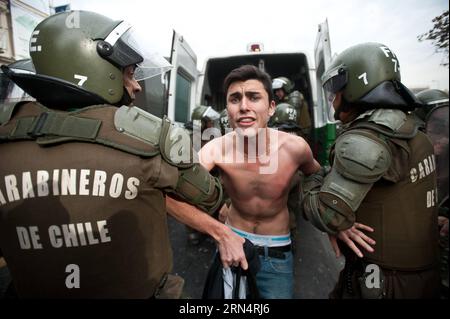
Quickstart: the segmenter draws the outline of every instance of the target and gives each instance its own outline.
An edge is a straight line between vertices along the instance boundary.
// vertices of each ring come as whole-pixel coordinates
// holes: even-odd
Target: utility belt
[[[266,256],[279,259],[286,259],[286,255],[285,254],[286,252],[290,252],[292,250],[292,246],[290,243],[289,245],[281,246],[270,247],[264,246],[255,246],[256,249],[258,254],[262,256]]]

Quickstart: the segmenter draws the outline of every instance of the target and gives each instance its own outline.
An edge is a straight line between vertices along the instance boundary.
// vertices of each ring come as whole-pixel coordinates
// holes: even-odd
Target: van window
[[[189,110],[190,100],[191,88],[192,82],[185,76],[177,71],[176,88],[175,113],[175,121],[184,123],[189,120]]]

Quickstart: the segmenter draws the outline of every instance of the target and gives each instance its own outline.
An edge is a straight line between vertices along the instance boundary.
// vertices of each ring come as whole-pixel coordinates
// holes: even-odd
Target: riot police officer
[[[86,11],[72,11],[49,16],[35,27],[30,44],[30,54],[36,73],[22,73],[2,65],[3,72],[38,102],[7,103],[0,107],[0,249],[12,274],[14,285],[20,297],[97,298],[148,298],[162,296],[173,264],[167,226],[166,209],[177,218],[210,234],[217,240],[220,252],[235,245],[220,257],[233,263],[245,262],[241,239],[226,227],[184,201],[191,203],[205,211],[212,212],[221,204],[222,190],[219,182],[192,160],[189,138],[184,129],[176,127],[166,118],[160,119],[136,107],[129,106],[141,88],[137,80],[165,73],[171,66],[161,56],[144,54],[130,25],[123,21],[115,21],[99,14]],[[231,241],[229,245],[220,238]]]
[[[311,127],[311,119],[308,108],[308,104],[304,98],[303,94],[296,90],[294,90],[294,85],[291,80],[285,77],[278,77],[273,80],[272,85],[277,103],[287,103],[293,106],[297,111],[297,123],[301,130],[303,137],[308,140],[310,135]]]
[[[185,128],[188,130],[192,140],[194,139],[194,133],[195,129],[201,135],[195,138],[201,138],[200,144],[193,141],[193,145],[195,150],[195,144],[201,147],[208,141],[203,139],[203,133],[206,129],[214,127],[214,122],[219,119],[220,116],[218,112],[216,111],[210,106],[198,105],[200,106],[195,107],[191,115],[191,120],[185,124]],[[187,225],[186,226],[186,230],[188,237],[188,242],[193,245],[198,245],[204,237],[202,233]]]
[[[295,135],[302,136],[302,132],[297,123],[297,111],[291,104],[285,103],[279,103],[276,107],[274,114],[269,120],[270,127]],[[295,236],[297,232],[297,215],[301,212],[300,200],[301,202],[300,193],[301,195],[300,186],[301,188],[300,182],[302,178],[302,173],[298,170],[291,181],[290,190],[287,204],[289,212],[289,222],[290,226],[291,240],[293,247],[293,252],[295,252],[295,246],[296,240]]]
[[[229,132],[231,129],[229,122],[228,113],[226,108],[220,112],[219,124],[220,126],[222,136]]]
[[[447,93],[443,91],[435,89],[427,89],[416,94],[417,98],[422,102],[422,106],[416,108],[415,113],[421,121],[424,131],[430,138],[433,144],[436,161],[436,165],[438,193],[438,206],[439,212],[438,221],[440,238],[439,242],[440,252],[441,298],[448,298],[449,279],[448,266],[448,259],[449,243],[448,232],[449,222],[448,218],[449,204],[449,195],[448,191],[449,183],[449,168],[448,164],[449,160],[449,98]]]
[[[307,217],[316,227],[331,234],[342,231],[338,239],[345,241],[354,235],[354,225],[361,222],[374,228],[371,237],[359,242],[360,246],[373,245],[374,250],[358,257],[342,247],[347,262],[330,297],[337,298],[434,298],[439,286],[439,275],[437,269],[437,227],[436,174],[434,162],[433,147],[425,134],[418,130],[416,122],[408,112],[420,104],[415,97],[400,81],[400,70],[398,58],[387,46],[377,43],[365,43],[348,48],[335,58],[322,77],[323,86],[334,111],[334,118],[343,122],[344,128],[333,147],[330,158],[332,165],[330,173],[310,176],[305,183],[304,211]]]

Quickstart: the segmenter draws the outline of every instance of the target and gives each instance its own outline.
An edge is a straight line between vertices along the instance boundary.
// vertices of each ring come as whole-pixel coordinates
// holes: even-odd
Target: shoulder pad
[[[370,110],[360,115],[348,129],[363,128],[367,128],[376,131],[389,137],[403,139],[408,139],[412,138],[416,135],[420,125],[410,116],[406,115],[403,111],[395,109],[377,109],[373,110]]]
[[[402,125],[406,122],[406,115],[403,111],[395,109],[377,109],[372,113],[368,119],[368,121],[376,124],[385,126],[389,128],[394,132],[399,130]]]
[[[296,108],[299,108],[302,102],[303,98],[302,94],[298,91],[292,91],[288,96],[288,103],[292,105]]]
[[[11,119],[15,106],[19,103],[15,102],[13,103],[8,103],[0,104],[0,125],[2,125],[8,122]]]
[[[160,138],[162,125],[162,120],[159,118],[137,107],[122,106],[116,111],[114,119],[114,124],[117,130],[125,134],[149,144],[153,146],[157,146]]]
[[[162,157],[170,164],[181,168],[185,168],[194,165],[193,157],[194,157],[191,138],[188,130],[174,124],[166,117],[162,121],[162,128],[159,143]]]
[[[303,99],[303,94],[297,90],[294,91],[289,94],[289,97],[297,97],[301,99]]]
[[[335,148],[335,163],[337,171],[345,177],[352,180],[363,183],[373,183],[383,176],[390,166],[391,162],[391,155],[387,144],[382,140],[375,137],[371,138],[367,136],[352,133],[347,133],[338,138]]]

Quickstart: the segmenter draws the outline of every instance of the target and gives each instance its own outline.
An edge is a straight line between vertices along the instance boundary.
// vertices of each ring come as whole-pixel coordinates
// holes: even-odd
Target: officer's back
[[[194,175],[204,177],[202,171],[188,171],[192,165],[175,161],[170,155],[180,153],[171,151],[174,126],[169,121],[159,119],[134,107],[120,106],[129,104],[140,88],[136,80],[161,74],[171,66],[164,60],[146,60],[134,43],[130,27],[124,21],[114,21],[95,13],[79,11],[59,14],[47,18],[36,27],[31,42],[30,53],[36,69],[36,75],[24,75],[7,68],[2,68],[12,79],[40,102],[21,103],[2,106],[0,133],[0,247],[10,269],[15,287],[20,297],[149,298],[153,296],[171,268],[172,262],[167,227],[164,192],[171,192],[182,198],[197,196],[197,205],[206,209],[214,206],[220,192],[210,178],[206,189],[191,188],[186,190],[184,181]],[[67,25],[68,21],[80,24],[73,27]]]

